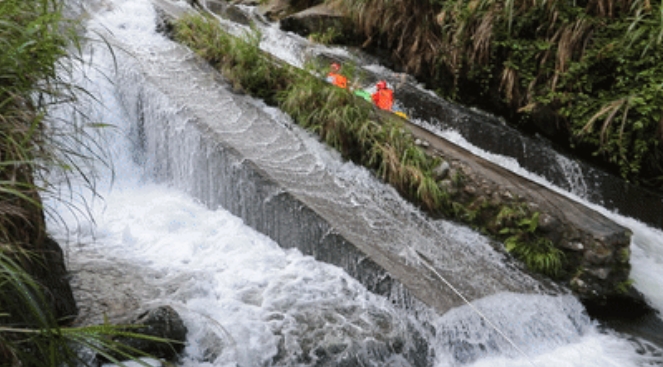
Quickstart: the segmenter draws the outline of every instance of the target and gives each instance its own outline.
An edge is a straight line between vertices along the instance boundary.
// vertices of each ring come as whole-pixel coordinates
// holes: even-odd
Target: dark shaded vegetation
[[[663,191],[663,62],[663,22],[661,1],[637,0],[593,0],[578,2],[557,1],[427,0],[381,0],[369,1],[329,0],[331,4],[346,12],[364,34],[366,47],[387,50],[393,62],[415,75],[442,96],[466,105],[473,105],[505,117],[511,124],[528,133],[537,133],[548,137],[565,149],[607,169],[631,182]]]

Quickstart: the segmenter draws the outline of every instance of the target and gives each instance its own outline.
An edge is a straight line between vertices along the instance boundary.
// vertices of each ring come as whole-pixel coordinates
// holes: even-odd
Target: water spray
[[[431,271],[450,289],[477,314],[492,328],[501,336],[518,352],[523,355],[530,365],[537,367],[530,357],[521,349],[485,315],[474,305],[456,288],[439,273],[425,256],[410,246],[407,247],[418,261]]]

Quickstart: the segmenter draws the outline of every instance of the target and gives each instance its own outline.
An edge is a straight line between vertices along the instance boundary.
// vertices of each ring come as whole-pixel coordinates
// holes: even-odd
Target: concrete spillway
[[[213,208],[222,206],[285,247],[296,247],[320,260],[340,266],[371,289],[410,309],[423,303],[442,313],[464,302],[414,253],[424,254],[441,276],[471,300],[502,292],[541,293],[544,286],[517,270],[511,270],[502,257],[484,241],[472,244],[453,242],[440,224],[429,221],[391,189],[374,179],[365,171],[341,162],[308,135],[278,116],[271,115],[257,101],[232,93],[213,70],[197,60],[189,50],[174,44],[168,49],[129,49],[130,56],[118,51],[117,88],[126,109],[139,123],[136,129],[138,153],[158,179],[171,182]]]

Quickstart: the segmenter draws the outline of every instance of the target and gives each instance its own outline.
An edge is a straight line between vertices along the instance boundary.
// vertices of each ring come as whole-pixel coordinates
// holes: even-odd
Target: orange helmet
[[[382,81],[384,80],[380,81],[376,84],[376,86],[378,90],[382,89],[386,89],[387,88],[387,84],[386,81]]]
[[[330,65],[330,69],[333,71],[336,71],[340,70],[340,64],[339,64],[335,62],[334,62]]]

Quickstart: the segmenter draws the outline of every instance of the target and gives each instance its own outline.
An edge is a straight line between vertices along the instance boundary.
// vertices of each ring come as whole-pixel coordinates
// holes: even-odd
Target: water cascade
[[[47,203],[60,214],[61,221],[50,221],[51,232],[66,245],[75,280],[81,283],[97,269],[117,275],[115,286],[133,294],[128,303],[169,304],[181,312],[191,334],[181,366],[326,366],[349,365],[400,366],[647,366],[660,365],[661,350],[641,339],[602,329],[588,318],[577,299],[525,275],[489,246],[487,239],[463,227],[442,221],[431,221],[365,170],[345,162],[278,112],[249,97],[234,95],[215,73],[195,59],[191,53],[155,32],[157,15],[149,0],[113,0],[96,5],[86,26],[91,37],[99,32],[114,49],[113,57],[102,41],[87,44],[86,59],[92,66],[79,81],[103,103],[83,113],[118,127],[103,132],[103,145],[112,153],[116,168],[114,185],[103,175],[97,190],[104,200],[89,198],[93,222],[77,217],[56,203]],[[87,309],[98,316],[101,309],[92,307]],[[473,302],[467,305],[458,294]]]

